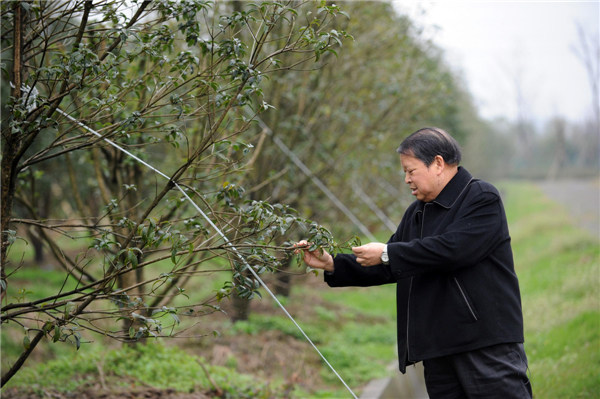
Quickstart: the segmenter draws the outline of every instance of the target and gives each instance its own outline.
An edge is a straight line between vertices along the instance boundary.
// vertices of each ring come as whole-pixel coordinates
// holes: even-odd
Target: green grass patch
[[[62,270],[45,270],[35,267],[25,267],[17,271],[12,278],[9,278],[6,301],[9,303],[26,302],[30,302],[55,295],[61,292],[67,292],[75,289],[76,287],[85,285],[85,283],[80,284],[72,277],[67,278],[67,273]]]
[[[251,314],[247,321],[237,321],[231,328],[227,330],[227,335],[235,335],[241,333],[252,335],[257,335],[266,331],[278,331],[284,334],[295,338],[301,340],[305,339],[299,329],[294,325],[290,319],[285,316],[271,316],[259,314]],[[315,343],[319,343],[323,342],[323,331],[321,331],[313,324],[302,323],[302,327],[305,332]]]
[[[527,351],[529,351],[532,386],[537,397],[545,397],[570,398],[574,397],[591,398],[599,398],[600,390],[599,368],[600,362],[600,329],[598,312],[585,312],[578,315],[572,319],[555,327],[544,333],[528,335]]]
[[[397,357],[395,347],[396,339],[396,323],[366,324],[350,322],[346,324],[337,333],[333,332],[335,338],[321,348],[322,353],[350,386],[355,387],[363,385],[372,379],[386,377],[390,374],[386,367]],[[324,368],[321,375],[324,380],[333,385],[339,384],[339,380],[328,368]]]
[[[338,372],[350,386],[361,386],[373,378],[380,378],[390,375],[386,366],[396,358],[396,328],[395,321],[391,319],[384,319],[380,322],[360,323],[342,317],[334,322],[328,318],[332,311],[327,310],[327,318],[317,317],[308,320],[304,319],[300,323],[302,328]],[[258,314],[251,314],[248,320],[235,323],[230,329],[226,329],[226,335],[232,335],[243,334],[256,335],[266,331],[278,331],[299,340],[305,340],[304,336],[286,316],[273,316]],[[339,385],[339,381],[333,372],[323,363],[321,374],[324,381],[334,386]],[[317,395],[326,395],[326,391],[322,391]],[[299,397],[305,397],[309,394],[305,392]]]
[[[281,395],[282,383],[270,383],[254,376],[237,373],[226,367],[213,366],[205,363],[204,359],[188,354],[182,349],[174,346],[166,347],[159,342],[151,341],[144,345],[138,345],[105,352],[99,347],[79,352],[71,356],[64,355],[54,360],[33,367],[25,368],[9,381],[6,387],[30,387],[35,390],[52,389],[61,392],[72,392],[90,387],[93,383],[98,381],[100,367],[108,378],[121,378],[127,376],[136,381],[158,388],[171,388],[181,392],[192,392],[196,390],[211,390],[212,386],[198,362],[203,362],[209,373],[219,387],[225,391],[228,397],[237,398],[268,398]],[[43,380],[43,386],[37,382]]]
[[[396,286],[391,284],[377,287],[355,287],[328,289],[321,294],[322,298],[330,302],[343,305],[352,310],[368,314],[368,315],[385,317],[395,321],[396,317]]]
[[[525,327],[525,347],[528,355],[534,396],[540,398],[600,397],[600,306],[598,294],[600,279],[600,246],[597,238],[574,225],[566,209],[549,199],[536,187],[529,183],[503,183],[498,186],[502,191],[511,234],[516,270],[519,277],[522,296]]]

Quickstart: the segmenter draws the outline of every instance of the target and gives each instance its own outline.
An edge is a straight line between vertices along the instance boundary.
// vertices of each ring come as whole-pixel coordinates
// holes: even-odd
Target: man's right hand
[[[333,257],[327,252],[323,250],[317,249],[313,251],[308,250],[311,244],[306,241],[307,240],[303,240],[293,245],[296,247],[295,253],[297,253],[301,250],[304,251],[304,262],[309,266],[313,268],[321,269],[326,271],[333,272],[334,270],[334,264]]]

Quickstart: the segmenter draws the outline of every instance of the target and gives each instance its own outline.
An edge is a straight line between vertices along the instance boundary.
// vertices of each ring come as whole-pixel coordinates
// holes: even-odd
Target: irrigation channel
[[[420,399],[429,398],[425,385],[422,362],[417,363],[416,365],[407,367],[407,371],[404,375],[400,373],[397,361],[388,365],[388,370],[392,371],[392,376],[385,378],[371,380],[364,389],[359,399]]]

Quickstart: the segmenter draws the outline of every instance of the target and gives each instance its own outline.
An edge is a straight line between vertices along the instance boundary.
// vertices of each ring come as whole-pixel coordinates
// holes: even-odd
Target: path
[[[567,180],[545,181],[537,184],[549,198],[560,203],[567,208],[574,219],[575,223],[591,232],[596,236],[600,236],[600,180],[571,179]]]

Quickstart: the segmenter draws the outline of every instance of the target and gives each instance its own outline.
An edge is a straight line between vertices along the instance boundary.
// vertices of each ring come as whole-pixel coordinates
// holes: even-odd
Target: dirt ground
[[[204,357],[209,364],[225,366],[230,358],[237,359],[236,370],[241,373],[254,375],[268,380],[275,377],[282,378],[287,384],[307,389],[326,388],[321,376],[322,365],[318,355],[306,340],[293,337],[275,329],[254,335],[243,334],[223,335],[217,339],[191,339],[186,341],[185,348],[188,353]],[[105,391],[99,383],[92,382],[93,386],[77,392],[67,394],[49,390],[35,392],[31,389],[9,389],[2,392],[2,398],[23,398],[27,399],[52,398],[60,399],[75,398],[87,399],[130,398],[146,398],[199,399],[220,397],[214,392],[181,393],[171,389],[163,390],[150,387],[140,387],[144,382],[132,381],[131,388],[114,388],[110,386]],[[327,302],[317,295],[311,295],[310,290],[303,293],[302,299],[292,298],[286,308],[302,326],[302,320],[309,320],[317,318],[314,308],[319,306],[341,315],[343,306]],[[208,331],[216,330],[221,331],[225,323],[229,323],[229,316],[218,313],[216,317],[208,317],[199,326],[186,331],[187,336],[204,334]],[[252,313],[271,315],[283,313],[269,296],[263,299],[251,301]],[[294,283],[298,285],[305,283],[315,287],[318,291],[325,283],[311,275],[297,278]],[[365,323],[382,322],[381,318],[374,316],[360,315],[357,320]],[[223,301],[220,306],[229,313],[231,305],[228,301]],[[267,285],[272,286],[274,276],[265,276]],[[165,340],[165,345],[176,345],[179,343]],[[310,278],[310,282],[305,282],[306,278]]]
[[[164,390],[152,388],[146,389],[103,390],[102,389],[80,391],[75,393],[65,394],[49,390],[45,390],[43,394],[45,398],[62,399],[159,399],[207,399],[215,397],[210,392],[202,393],[181,393],[171,389]],[[39,399],[40,397],[36,392],[30,391],[13,389],[2,392],[2,398],[7,399]]]

